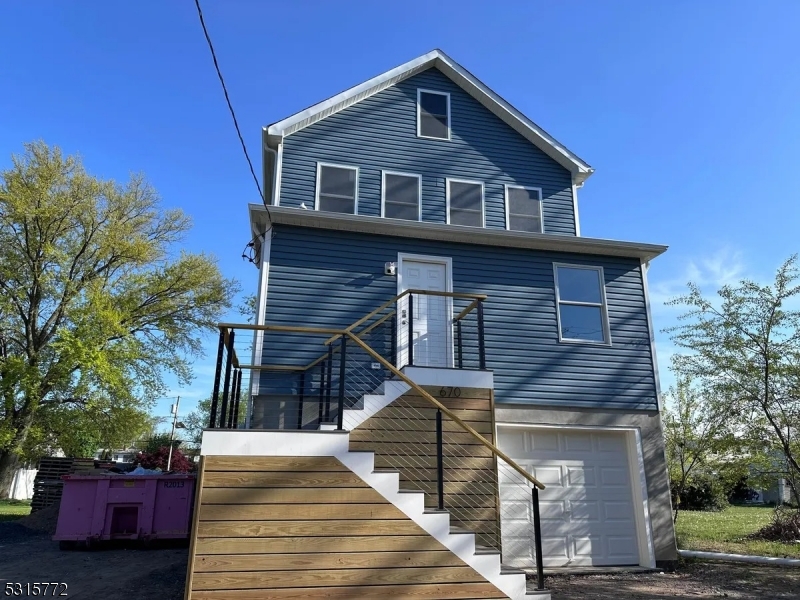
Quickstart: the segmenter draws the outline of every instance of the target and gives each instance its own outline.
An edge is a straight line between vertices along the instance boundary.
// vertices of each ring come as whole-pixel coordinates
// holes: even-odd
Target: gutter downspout
[[[755,564],[762,564],[784,566],[800,567],[800,559],[793,559],[748,555],[744,555],[723,553],[699,551],[682,550],[678,550],[678,554],[683,557],[710,560],[715,560],[733,562],[741,562]]]

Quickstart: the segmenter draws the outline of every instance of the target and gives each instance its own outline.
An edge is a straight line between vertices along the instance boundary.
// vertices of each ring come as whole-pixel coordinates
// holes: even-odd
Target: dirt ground
[[[67,597],[88,600],[182,600],[188,551],[186,547],[163,548],[148,550],[120,547],[89,552],[75,551],[60,551],[58,544],[50,539],[50,534],[31,530],[13,522],[0,523],[0,597],[4,593],[7,583],[67,583]]]
[[[563,576],[549,578],[545,581],[552,592],[553,600],[669,600],[681,598],[704,599],[718,598],[771,600],[800,599],[800,569],[774,567],[736,563],[702,562],[686,562],[674,573],[663,573]]]
[[[115,600],[182,600],[188,550],[184,547],[144,549],[119,547],[90,551],[61,551],[48,533],[29,529],[15,522],[0,523],[0,597],[7,583],[59,582],[68,584],[68,598]],[[781,568],[734,564],[695,562],[685,564],[675,573],[663,573],[566,576],[551,577],[546,580],[554,600],[662,600],[683,598],[704,599],[716,598],[772,600],[800,599],[800,569]]]

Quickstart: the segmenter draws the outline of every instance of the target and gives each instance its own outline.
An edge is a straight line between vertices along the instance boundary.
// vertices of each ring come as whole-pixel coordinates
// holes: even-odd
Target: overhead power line
[[[195,0],[198,15],[213,61],[215,69],[222,87],[227,104],[244,154],[250,169],[251,174],[256,185],[263,204],[271,221],[271,216],[269,211],[269,207],[256,174],[237,120],[221,70],[219,66],[215,51],[209,34],[206,26],[199,0]],[[266,233],[271,229],[271,224]]]

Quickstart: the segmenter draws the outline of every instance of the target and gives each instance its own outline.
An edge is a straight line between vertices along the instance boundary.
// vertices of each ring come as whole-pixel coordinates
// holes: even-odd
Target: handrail
[[[474,301],[470,306],[470,311],[481,300],[486,300],[489,296],[482,294],[477,294],[454,292],[444,292],[431,290],[411,289],[407,289],[386,302],[345,329],[345,333],[351,333],[354,329],[370,319],[400,299],[409,294],[413,294],[439,296],[460,299],[471,299]],[[335,335],[324,342],[328,345],[340,337],[340,335]],[[463,311],[459,318],[464,316],[467,313]]]
[[[345,334],[377,361],[403,381],[447,416],[495,455],[503,459],[507,464],[539,489],[545,489],[544,485],[521,467],[514,461],[470,426],[464,422],[435,398],[379,354],[355,334],[349,331]]]

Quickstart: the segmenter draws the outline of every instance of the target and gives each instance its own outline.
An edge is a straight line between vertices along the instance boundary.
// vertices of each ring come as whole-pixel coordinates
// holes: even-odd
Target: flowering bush
[[[169,446],[161,446],[156,451],[150,452],[140,452],[135,456],[134,461],[146,469],[160,469],[166,472],[169,453]],[[190,472],[195,470],[195,464],[188,459],[179,449],[173,449],[170,467],[171,471],[176,472]]]

